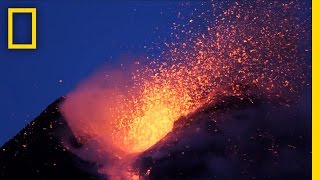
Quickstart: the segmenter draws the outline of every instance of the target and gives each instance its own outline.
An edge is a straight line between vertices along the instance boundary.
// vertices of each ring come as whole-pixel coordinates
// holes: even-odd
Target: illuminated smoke
[[[198,9],[205,9],[209,6],[210,10],[202,11],[196,10],[193,14],[194,18],[185,20],[184,24],[173,23],[172,41],[166,43],[161,56],[150,63],[134,70],[118,70],[101,72],[84,82],[73,92],[68,95],[62,107],[63,113],[76,136],[87,145],[88,152],[81,152],[82,156],[101,162],[104,166],[101,171],[114,178],[117,176],[127,178],[133,176],[129,172],[131,159],[149,148],[164,137],[172,129],[174,121],[198,108],[212,98],[216,91],[236,83],[251,84],[263,89],[267,92],[266,96],[298,95],[300,88],[308,84],[304,69],[307,63],[299,48],[299,42],[303,39],[308,39],[308,21],[300,20],[297,12],[301,9],[296,1],[283,2],[271,1],[243,1],[245,2],[213,3],[202,3]]]

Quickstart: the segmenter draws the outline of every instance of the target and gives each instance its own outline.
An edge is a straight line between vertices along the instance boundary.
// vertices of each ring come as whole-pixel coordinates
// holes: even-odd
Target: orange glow
[[[90,107],[84,106],[82,112],[92,108],[91,120],[78,129],[80,116],[75,120],[72,127],[81,132],[100,139],[101,143],[105,142],[125,154],[141,152],[149,148],[171,131],[175,120],[191,112],[208,100],[215,90],[235,83],[254,84],[261,87],[271,93],[280,93],[282,89],[293,91],[297,89],[292,81],[302,81],[305,76],[301,70],[297,46],[293,43],[300,38],[294,34],[302,30],[295,28],[294,18],[290,19],[284,15],[288,10],[280,6],[276,15],[271,14],[262,4],[257,3],[254,11],[250,5],[246,8],[238,3],[234,3],[219,16],[204,17],[202,19],[208,27],[205,32],[178,28],[174,25],[173,30],[178,32],[173,34],[178,42],[166,42],[161,58],[167,60],[163,62],[155,60],[146,66],[135,70],[124,78],[122,72],[110,73],[101,76],[108,76],[106,82],[110,85],[106,88],[102,88],[91,82],[89,86],[85,88],[87,92],[75,91],[81,95],[76,98],[84,99],[91,93],[97,93],[96,98],[87,99],[92,103]],[[180,33],[184,31],[187,37],[186,41],[179,40]],[[75,119],[69,115],[80,114],[77,112],[71,113],[66,113],[67,119]],[[281,30],[277,24],[270,21],[275,18],[281,25]],[[269,16],[259,17],[259,13]],[[196,23],[195,19],[188,23]],[[72,100],[72,94],[67,98]],[[76,106],[84,103],[78,102]],[[139,66],[140,62],[134,62]]]
[[[114,169],[121,169],[123,162],[128,162],[127,156],[145,151],[156,143],[172,130],[175,121],[180,117],[188,114],[213,98],[215,91],[238,83],[251,84],[267,91],[267,95],[280,96],[284,93],[294,93],[306,83],[305,79],[306,75],[302,69],[304,65],[296,42],[307,35],[296,36],[301,32],[306,32],[303,24],[297,25],[296,18],[287,15],[290,9],[284,7],[280,4],[274,4],[262,1],[256,2],[246,1],[242,3],[231,4],[220,14],[208,13],[183,22],[193,26],[181,26],[174,22],[172,37],[174,42],[165,42],[165,46],[159,60],[152,60],[150,64],[126,74],[122,71],[100,73],[79,86],[75,91],[69,94],[62,108],[63,113],[73,131],[77,137],[85,137],[95,141],[94,149],[98,149],[99,158],[106,151],[118,160],[125,159],[119,164],[115,163],[107,173],[112,173],[116,176],[122,174]],[[289,5],[294,12],[297,8],[294,3]],[[185,35],[184,40],[179,39],[182,31]],[[201,20],[201,27],[196,25]],[[144,64],[136,61],[135,65]],[[276,12],[271,12],[269,6]],[[204,7],[208,6],[205,2]]]
[[[190,111],[191,104],[188,103],[189,96],[181,91],[169,85],[159,85],[151,83],[145,83],[145,86],[139,98],[133,99],[133,109],[121,108],[125,111],[130,111],[128,112],[121,112],[115,125],[115,128],[112,136],[117,147],[129,153],[145,151],[147,149],[164,137],[173,128],[173,124],[176,119]],[[124,117],[123,114],[130,114]]]

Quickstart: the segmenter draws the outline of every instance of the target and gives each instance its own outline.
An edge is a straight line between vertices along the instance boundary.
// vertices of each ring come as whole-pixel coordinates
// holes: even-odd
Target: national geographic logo
[[[37,17],[36,12],[36,8],[8,8],[8,49],[35,49],[37,48],[36,43],[37,38],[36,37],[37,33],[36,32],[36,21]],[[19,43],[19,44],[13,42],[13,24],[14,20],[13,15],[16,13],[25,14],[30,13],[31,15],[32,22],[31,27],[32,27],[31,34],[32,38],[31,39],[31,43],[27,44],[23,44]]]

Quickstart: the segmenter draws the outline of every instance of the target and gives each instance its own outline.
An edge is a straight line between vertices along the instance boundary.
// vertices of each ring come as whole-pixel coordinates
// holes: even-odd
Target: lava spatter
[[[172,30],[172,41],[164,43],[165,47],[159,57],[143,67],[132,71],[128,76],[120,77],[118,72],[107,77],[103,74],[99,81],[87,81],[68,96],[62,107],[65,116],[76,135],[81,136],[86,135],[95,141],[101,152],[107,151],[113,155],[123,158],[130,154],[140,153],[146,150],[163,138],[173,127],[174,122],[181,116],[187,115],[207,102],[214,100],[214,92],[237,83],[252,84],[264,90],[266,96],[296,96],[303,87],[308,84],[308,75],[305,70],[309,68],[308,63],[303,54],[300,53],[300,42],[309,39],[308,21],[300,19],[298,12],[303,10],[298,1],[261,1],[249,1],[216,3],[212,2],[201,3],[189,19],[185,18],[183,23],[174,23]],[[178,16],[184,16],[181,12]]]

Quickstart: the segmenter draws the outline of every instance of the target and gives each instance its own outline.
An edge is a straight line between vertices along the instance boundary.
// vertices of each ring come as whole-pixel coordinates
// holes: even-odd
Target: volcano
[[[176,120],[172,131],[147,150],[139,154],[132,165],[132,168],[140,179],[311,179],[311,122],[310,109],[303,105],[303,98],[298,103],[287,101],[279,97],[275,98],[263,97],[260,92],[248,86],[237,85],[216,94],[214,100],[205,104],[193,112]],[[70,149],[82,149],[87,142],[75,137],[67,122],[59,110],[59,106],[66,99],[62,96],[52,104],[14,137],[2,146],[0,150],[0,179],[109,179],[98,170],[105,165],[100,163],[89,161],[73,153]]]
[[[98,179],[96,163],[94,163],[85,161],[68,151],[63,144],[63,141],[68,141],[75,148],[81,148],[81,144],[77,142],[66,122],[60,113],[58,107],[60,103],[64,100],[63,96],[50,105],[36,118],[23,129],[14,137],[1,147],[0,156],[0,179],[64,179],[68,178],[75,179]]]

